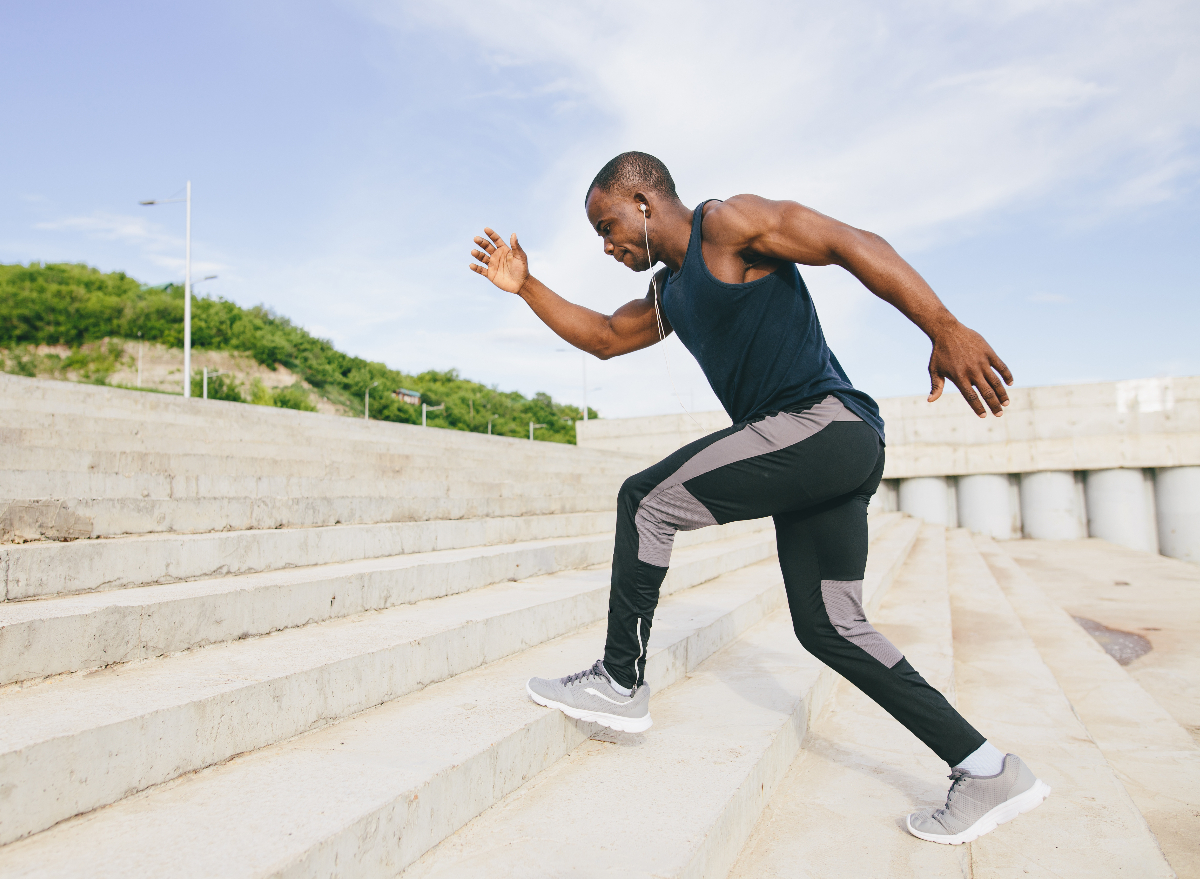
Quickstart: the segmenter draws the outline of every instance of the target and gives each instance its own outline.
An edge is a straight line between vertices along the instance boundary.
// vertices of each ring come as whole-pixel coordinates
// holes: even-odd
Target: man
[[[508,245],[489,227],[476,241],[471,268],[501,289],[519,295],[564,341],[604,359],[648,347],[674,331],[696,358],[734,426],[693,442],[625,482],[620,493],[604,658],[587,669],[560,679],[530,679],[526,689],[533,700],[577,718],[633,733],[650,728],[649,690],[643,679],[651,626],[676,531],[771,515],[774,519],[779,559],[796,634],[805,648],[865,692],[952,766],[952,784],[944,808],[908,815],[907,828],[919,838],[950,844],[966,843],[1039,804],[1050,791],[1015,754],[1002,754],[966,721],[865,618],[860,596],[867,555],[867,507],[884,469],[884,426],[875,401],[853,387],[825,340],[811,299],[795,265],[840,265],[920,327],[932,341],[930,403],[939,398],[948,377],[980,417],[1001,416],[1012,374],[980,335],[957,321],[922,278],[881,237],[848,226],[796,203],[743,195],[686,208],[664,163],[644,153],[628,152],[614,158],[597,174],[584,197],[587,216],[609,255],[637,273],[663,262],[646,295],[607,315],[567,302],[533,276],[514,232]]]

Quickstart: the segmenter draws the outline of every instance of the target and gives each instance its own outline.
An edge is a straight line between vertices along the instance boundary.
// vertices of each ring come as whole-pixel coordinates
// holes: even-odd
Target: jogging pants
[[[804,412],[779,414],[736,425],[693,442],[625,482],[620,490],[604,666],[620,685],[630,688],[643,682],[647,645],[661,586],[668,569],[675,532],[772,515],[775,525],[779,560],[796,635],[806,650],[857,686],[953,767],[986,741],[865,618],[861,598],[868,546],[867,506],[883,475],[884,449],[878,434],[831,395]]]

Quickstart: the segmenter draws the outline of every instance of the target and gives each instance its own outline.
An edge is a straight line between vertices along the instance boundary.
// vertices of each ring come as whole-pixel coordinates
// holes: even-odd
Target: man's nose
[[[606,255],[613,255],[615,251],[615,247],[611,241],[606,239],[604,245],[604,251]]]

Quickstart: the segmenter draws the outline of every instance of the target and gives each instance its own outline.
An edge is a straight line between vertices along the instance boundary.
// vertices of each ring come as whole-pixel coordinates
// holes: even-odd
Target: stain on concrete
[[[69,509],[65,500],[54,499],[34,500],[16,500],[6,503],[0,502],[0,543],[20,543],[38,540],[72,540],[90,537],[93,529],[92,520]]]
[[[1098,622],[1083,617],[1076,616],[1072,618],[1099,643],[1105,651],[1124,667],[1152,650],[1152,644],[1147,638],[1138,634],[1110,628]]]

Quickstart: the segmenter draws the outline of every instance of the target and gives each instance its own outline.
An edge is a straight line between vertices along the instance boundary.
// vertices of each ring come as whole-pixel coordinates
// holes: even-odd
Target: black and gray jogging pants
[[[779,558],[795,631],[807,651],[856,685],[953,767],[986,741],[865,618],[860,597],[868,550],[867,507],[882,478],[885,451],[878,434],[831,395],[804,411],[778,414],[736,425],[691,443],[625,482],[620,490],[604,666],[622,687],[642,683],[651,626],[677,531],[769,516],[774,518]]]

